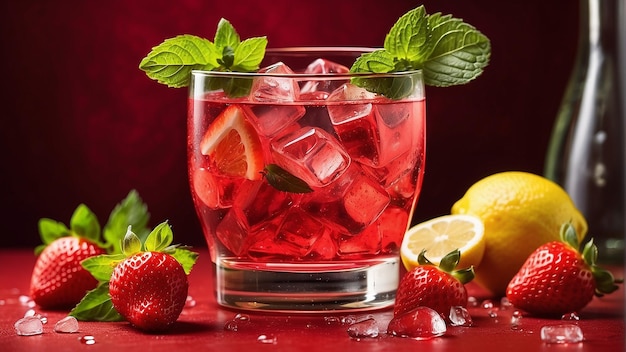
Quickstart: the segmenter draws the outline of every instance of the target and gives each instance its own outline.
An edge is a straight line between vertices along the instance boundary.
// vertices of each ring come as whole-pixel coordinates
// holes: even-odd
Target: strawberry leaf
[[[144,246],[146,251],[154,251],[158,252],[162,251],[166,248],[172,243],[173,239],[173,234],[171,229],[167,222],[163,222],[156,226],[150,233],[146,239]]]
[[[168,253],[171,255],[181,264],[186,274],[189,275],[199,255],[198,253],[182,248],[175,247],[172,253]]]
[[[107,321],[111,322],[116,321],[123,321],[124,319],[113,307],[109,293],[109,284],[106,282],[99,285],[94,289],[88,292],[78,304],[69,314],[79,320],[84,321]]]
[[[116,265],[125,259],[125,256],[122,254],[115,254],[113,255],[102,255],[91,257],[86,259],[81,262],[82,267],[86,270],[96,279],[100,282],[108,282],[111,276]]]
[[[104,227],[103,236],[106,243],[110,247],[109,254],[121,253],[121,243],[127,231],[128,226],[132,225],[134,231],[140,239],[145,239],[151,230],[147,226],[150,216],[147,206],[142,200],[136,190],[131,190],[124,200],[118,203],[112,211],[107,222]]]
[[[457,266],[460,260],[461,255],[459,250],[457,249],[456,249],[444,256],[441,260],[439,266],[440,269],[446,272],[452,272]]]
[[[59,238],[64,237],[71,235],[71,231],[67,228],[65,224],[56,221],[48,218],[41,218],[38,223],[38,227],[41,239],[43,243],[35,248],[35,254],[37,255],[41,253],[46,246],[54,241]]]
[[[100,239],[101,228],[96,215],[84,204],[80,204],[74,212],[70,220],[70,229],[76,234],[85,239],[98,243]]]

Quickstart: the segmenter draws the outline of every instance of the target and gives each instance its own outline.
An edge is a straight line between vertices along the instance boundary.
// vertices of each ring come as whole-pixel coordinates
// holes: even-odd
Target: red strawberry
[[[52,242],[42,251],[37,260],[32,274],[30,288],[30,297],[43,309],[60,309],[72,307],[78,303],[88,291],[94,289],[98,282],[92,275],[81,266],[81,261],[87,258],[105,253],[103,249],[92,242],[75,236],[68,236],[58,238]]]
[[[114,308],[135,327],[149,331],[164,329],[176,321],[185,304],[188,291],[188,283],[187,276],[182,266],[175,258],[168,254],[159,252],[140,252],[127,258],[115,267],[109,283],[109,291]]]
[[[578,250],[579,244],[574,228],[569,224],[564,224],[561,229],[561,241],[550,242],[536,249],[528,258],[519,271],[512,279],[507,287],[506,296],[513,305],[534,315],[547,316],[559,316],[566,313],[577,312],[588,304],[592,299],[594,294],[599,296],[615,291],[620,280],[615,280],[612,274],[596,265],[598,251],[592,240],[585,245],[582,254]]]
[[[443,257],[438,268],[425,258],[425,251],[421,252],[418,258],[419,265],[410,271],[402,278],[397,291],[394,312],[394,318],[421,306],[429,307],[444,316],[448,316],[451,306],[466,306],[468,301],[467,294],[464,284],[472,280],[474,276],[473,266],[467,269],[455,270],[460,258],[460,252],[456,250]]]

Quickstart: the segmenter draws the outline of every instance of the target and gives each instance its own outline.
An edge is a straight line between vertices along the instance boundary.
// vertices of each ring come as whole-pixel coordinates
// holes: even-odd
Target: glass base
[[[232,258],[222,258],[215,264],[216,282],[216,298],[219,305],[242,310],[294,313],[321,313],[331,311],[362,311],[382,309],[393,305],[399,281],[400,262],[398,256],[388,257],[348,262],[280,263],[261,263]]]

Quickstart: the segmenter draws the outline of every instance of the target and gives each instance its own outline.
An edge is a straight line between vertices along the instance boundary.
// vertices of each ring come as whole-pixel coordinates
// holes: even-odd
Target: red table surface
[[[386,335],[385,330],[393,314],[388,310],[360,313],[329,312],[322,315],[280,315],[243,312],[249,315],[249,323],[240,325],[237,331],[224,329],[225,324],[239,312],[218,307],[214,299],[210,257],[206,250],[201,250],[199,259],[190,276],[189,295],[196,301],[196,305],[185,309],[171,331],[163,334],[148,334],[135,330],[127,323],[79,322],[79,332],[70,334],[54,333],[53,327],[67,312],[42,311],[35,307],[35,311],[48,319],[43,334],[34,336],[17,336],[13,324],[31,308],[20,303],[19,296],[27,294],[30,276],[35,260],[31,250],[0,250],[0,351],[105,351],[139,349],[154,351],[260,351],[264,350],[297,351],[459,351],[599,351],[607,352],[624,351],[624,288],[602,298],[596,298],[579,314],[580,320],[565,322],[558,319],[539,319],[524,314],[518,329],[512,329],[510,322],[513,309],[500,309],[498,299],[492,299],[476,286],[468,285],[469,294],[482,302],[490,298],[496,306],[491,310],[478,306],[469,308],[474,324],[470,327],[449,327],[445,335],[434,339],[420,341]],[[539,332],[543,326],[576,323],[583,331],[585,341],[575,344],[559,345],[542,343]],[[352,339],[347,332],[348,325],[328,318],[362,318],[368,315],[374,316],[381,331],[378,338]],[[81,344],[80,337],[92,335],[96,343],[92,345]],[[623,277],[623,267],[610,267],[616,276]],[[258,339],[261,334],[273,339],[274,343],[262,343]]]

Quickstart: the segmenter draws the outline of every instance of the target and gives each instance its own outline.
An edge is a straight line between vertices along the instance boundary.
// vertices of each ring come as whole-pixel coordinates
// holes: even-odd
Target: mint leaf
[[[214,40],[217,50],[223,54],[225,48],[229,47],[233,50],[239,45],[240,41],[240,37],[235,29],[230,22],[223,18],[221,18],[218,24]]]
[[[105,254],[92,257],[86,259],[81,262],[81,266],[91,274],[94,278],[100,282],[107,282],[109,281],[115,267],[118,264],[126,258],[126,256],[122,254],[118,254],[108,255]]]
[[[171,255],[181,264],[186,274],[189,275],[199,255],[198,253],[182,248],[176,247],[171,252],[167,252]]]
[[[269,164],[265,166],[263,173],[269,184],[278,190],[291,193],[308,193],[313,191],[306,182],[290,173],[286,170],[275,164]]]
[[[81,237],[96,243],[99,242],[101,230],[97,217],[86,205],[80,204],[75,210],[70,220],[70,230]]]
[[[143,201],[136,190],[131,190],[127,196],[121,202],[116,205],[110,214],[107,222],[104,227],[103,236],[107,244],[111,249],[108,253],[121,253],[121,244],[129,225],[132,226],[133,230],[140,239],[145,239],[150,231],[148,224],[150,216],[147,205]]]
[[[489,39],[470,25],[449,15],[443,16],[439,12],[429,16],[428,20],[432,33],[432,37],[435,42],[432,51],[423,66],[426,85],[445,87],[447,86],[465,84],[480,75],[489,62],[491,48]]]
[[[449,15],[443,16],[439,13],[427,15],[424,6],[419,6],[399,18],[386,36],[383,50],[365,54],[358,58],[349,71],[354,72],[389,73],[423,70],[425,85],[443,87],[464,84],[479,76],[489,61],[491,48],[488,38],[470,25]],[[352,80],[353,83],[370,91],[395,99],[403,98],[413,91],[411,85],[415,83],[413,78],[403,76],[379,81],[356,78]]]
[[[145,251],[161,251],[168,247],[173,241],[173,233],[170,227],[167,222],[162,222],[153,229],[146,239],[144,245]]]
[[[99,284],[95,289],[88,292],[78,304],[70,311],[69,315],[73,316],[77,319],[83,321],[106,321],[110,322],[119,321],[123,321],[124,319],[113,307],[109,293],[109,284],[107,282]]]
[[[428,18],[424,5],[408,12],[398,19],[385,38],[384,45],[385,50],[399,60],[407,60],[413,62],[419,63],[423,62],[430,52],[431,43],[430,38],[431,35]]]
[[[185,87],[189,85],[190,73],[193,70],[210,70],[219,66],[217,59],[222,56],[213,43],[208,40],[196,36],[188,35],[181,35],[176,37],[168,39],[159,45],[153,48],[151,52],[140,62],[139,68],[147,73],[148,77],[168,86],[176,88]]]
[[[235,48],[233,65],[232,70],[239,72],[250,72],[257,71],[264,57],[265,50],[267,45],[267,39],[264,37],[255,37],[247,39],[242,42]]]
[[[185,87],[189,85],[190,74],[192,70],[200,70],[230,72],[254,72],[258,70],[265,54],[267,39],[263,37],[255,37],[241,41],[240,37],[230,22],[222,18],[218,24],[214,39],[214,43],[209,40],[190,35],[183,35],[168,39],[153,49],[141,62],[139,66],[151,78],[171,87]],[[240,97],[249,94],[252,78],[213,77],[208,80],[207,88],[211,90],[222,89],[228,97]]]

